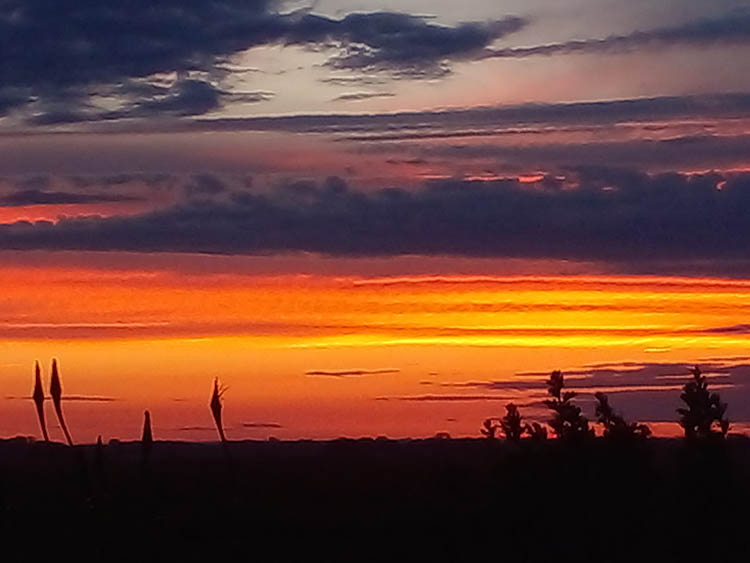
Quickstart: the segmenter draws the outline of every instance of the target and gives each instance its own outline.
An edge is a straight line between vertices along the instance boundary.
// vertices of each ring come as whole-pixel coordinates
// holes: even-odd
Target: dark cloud
[[[750,10],[737,10],[717,18],[696,20],[685,24],[635,32],[623,35],[616,35],[605,38],[577,40],[518,48],[490,49],[485,56],[495,58],[522,58],[537,55],[552,55],[578,53],[597,53],[619,51],[624,51],[653,46],[676,45],[690,45],[703,46],[716,43],[750,43]]]
[[[446,145],[405,147],[380,142],[368,145],[368,149],[375,153],[408,152],[418,157],[466,160],[491,160],[501,164],[512,164],[516,169],[549,170],[555,167],[583,167],[604,169],[616,167],[629,167],[650,170],[664,170],[730,168],[743,165],[750,157],[750,135],[698,135],[663,139],[640,139],[636,140],[570,143],[528,144],[465,143]]]
[[[340,95],[336,97],[333,101],[362,101],[375,98],[393,97],[396,95],[391,92],[354,92],[350,93],[345,93]]]
[[[113,186],[120,186],[128,184],[143,184],[152,188],[172,188],[179,179],[172,174],[156,173],[152,174],[136,173],[123,173],[125,174],[81,176],[71,176],[64,179],[78,188],[88,188],[92,187],[109,188]],[[50,177],[41,177],[45,183],[44,186],[49,185]]]
[[[21,222],[0,226],[0,249],[50,249],[154,251],[233,254],[256,254],[300,251],[342,256],[447,255],[594,260],[645,264],[650,260],[746,260],[750,225],[745,214],[750,205],[750,174],[648,174],[599,169],[593,177],[580,176],[574,186],[552,176],[530,185],[514,180],[476,182],[451,180],[430,182],[419,190],[385,189],[364,192],[350,189],[341,179],[332,178],[322,185],[299,182],[268,193],[235,192],[223,200],[191,201],[137,216],[64,218],[57,222]]]
[[[227,189],[227,185],[222,179],[215,175],[209,174],[198,174],[191,177],[185,188],[189,195],[216,195],[225,192]]]
[[[522,18],[510,17],[503,20],[481,23],[467,23],[452,27],[429,24],[423,18],[395,13],[373,13],[369,14],[352,14],[341,20],[344,49],[330,60],[329,64],[336,68],[375,70],[394,70],[406,76],[425,77],[441,76],[446,73],[440,63],[446,59],[464,58],[475,55],[498,39],[523,28],[526,23]]]
[[[11,193],[0,197],[0,207],[10,207],[40,205],[85,204],[90,204],[124,202],[141,201],[141,198],[120,194],[88,193],[90,194],[62,192],[58,192],[35,190],[25,190]]]
[[[113,0],[65,0],[51,4],[46,0],[8,0],[0,4],[0,113],[29,104],[33,122],[47,124],[105,118],[133,117],[163,113],[181,116],[204,114],[221,106],[225,93],[213,84],[234,71],[229,63],[234,55],[253,47],[274,44],[309,46],[332,53],[328,63],[333,68],[373,72],[387,71],[397,78],[430,78],[446,75],[448,61],[475,56],[497,39],[522,28],[526,21],[512,17],[498,21],[441,26],[424,18],[400,13],[354,13],[337,20],[305,11],[285,14],[279,11],[279,3],[272,0],[210,0],[186,3],[180,0],[133,0],[125,3]],[[110,113],[102,110],[114,98],[126,106]],[[263,101],[266,93],[247,93],[241,101]],[[162,77],[173,72],[180,78],[165,86]]]
[[[168,116],[181,117],[201,115],[220,109],[228,103],[256,103],[269,100],[275,95],[271,92],[260,91],[254,92],[234,93],[222,89],[206,81],[192,79],[178,80],[168,88],[152,85],[148,88],[138,87],[118,88],[116,93],[121,96],[122,108],[115,110],[103,110],[91,105],[79,111],[72,111],[66,107],[47,109],[29,118],[29,122],[38,125],[52,125],[69,123],[116,120],[135,118],[147,118],[155,116]]]
[[[408,396],[386,397],[377,397],[376,400],[383,401],[388,401],[393,400],[398,401],[421,402],[475,402],[496,401],[513,402],[518,406],[536,406],[540,402],[535,402],[520,403],[516,401],[517,397],[493,395],[470,395],[424,395]]]
[[[480,107],[468,109],[368,114],[322,114],[235,118],[203,118],[199,120],[184,119],[176,122],[158,124],[158,130],[175,132],[186,131],[272,131],[337,134],[348,140],[371,141],[420,139],[430,135],[480,134],[491,135],[503,130],[536,127],[550,133],[550,128],[610,126],[638,122],[647,127],[667,127],[669,122],[750,118],[750,93],[641,98],[588,102],[559,103]],[[147,132],[153,130],[148,122],[121,124],[110,124],[101,130],[123,132]]]
[[[750,324],[740,324],[724,327],[718,327],[707,329],[704,331],[708,333],[729,334],[737,334],[746,335],[750,334]]]
[[[267,429],[280,429],[284,427],[281,424],[275,423],[253,422],[246,422],[241,424],[244,428]]]
[[[354,377],[371,375],[390,374],[399,373],[400,369],[390,368],[386,368],[382,369],[356,369],[334,370],[309,370],[305,372],[306,375],[311,376],[344,377]]]
[[[99,396],[68,395],[62,397],[62,401],[81,402],[114,402],[119,400],[113,397]],[[6,396],[5,400],[33,400],[33,398],[29,396]],[[50,400],[50,398],[46,396],[45,400]]]

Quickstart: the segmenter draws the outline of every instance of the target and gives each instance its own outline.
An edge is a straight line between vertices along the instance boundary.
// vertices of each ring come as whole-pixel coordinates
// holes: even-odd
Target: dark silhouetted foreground
[[[332,560],[355,561],[624,561],[745,561],[750,500],[750,440],[730,435],[726,440],[695,441],[656,439],[619,442],[596,437],[582,442],[525,439],[518,442],[485,439],[388,441],[383,439],[322,442],[230,442],[231,470],[221,444],[151,443],[149,472],[141,471],[141,442],[71,447],[21,439],[0,441],[0,528],[4,560],[61,560],[68,553],[83,559],[105,560],[111,557],[171,561],[285,561]]]

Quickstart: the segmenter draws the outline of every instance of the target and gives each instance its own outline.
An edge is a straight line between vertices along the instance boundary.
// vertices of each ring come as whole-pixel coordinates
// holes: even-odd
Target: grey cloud
[[[58,192],[35,190],[26,190],[22,191],[17,191],[0,197],[0,207],[12,207],[38,205],[86,204],[111,203],[141,201],[141,198],[120,194],[88,193],[90,194],[62,192]]]
[[[393,97],[396,95],[391,92],[354,92],[350,93],[345,93],[340,95],[336,97],[333,101],[362,101],[376,98]]]
[[[129,105],[128,109],[108,115],[125,117],[162,112],[182,116],[206,113],[220,106],[222,93],[210,85],[232,73],[231,57],[253,47],[272,44],[310,46],[332,53],[328,63],[333,68],[372,72],[390,72],[396,78],[434,78],[449,73],[448,61],[473,57],[501,37],[521,29],[527,22],[513,16],[498,21],[462,24],[454,26],[439,25],[424,18],[400,13],[354,13],[337,20],[307,12],[281,13],[279,3],[272,0],[210,0],[186,3],[179,0],[135,0],[125,3],[114,0],[65,0],[51,4],[45,0],[8,0],[0,4],[0,108],[0,115],[20,106],[30,106],[34,122],[46,124],[106,118],[106,112],[93,111],[102,97],[120,94]],[[181,77],[165,96],[158,76],[171,73]],[[245,94],[244,102],[266,99],[263,93]]]
[[[227,185],[222,179],[215,175],[209,174],[200,174],[196,175],[193,175],[186,186],[186,191],[192,195],[216,195],[225,192],[227,189]]]
[[[681,25],[671,26],[596,39],[577,40],[526,47],[516,47],[500,49],[489,49],[486,58],[521,58],[538,55],[552,55],[582,53],[596,53],[631,50],[645,47],[681,44],[701,46],[716,43],[750,43],[750,10],[741,10],[728,13],[721,17],[694,21]]]
[[[188,202],[135,216],[66,218],[56,222],[21,222],[0,226],[0,249],[53,249],[154,251],[235,254],[300,251],[342,256],[435,255],[574,259],[632,263],[680,259],[746,260],[746,241],[750,236],[750,228],[745,211],[750,205],[750,174],[624,174],[617,170],[609,177],[601,170],[596,181],[584,177],[574,189],[564,188],[557,178],[547,178],[531,186],[512,180],[478,182],[445,180],[426,183],[420,190],[384,189],[364,192],[350,189],[341,179],[334,178],[320,186],[313,183],[299,183],[268,193],[235,192],[223,200]]]
[[[750,93],[725,94],[624,99],[607,101],[495,106],[453,110],[406,112],[376,114],[327,114],[237,118],[205,118],[198,120],[185,119],[175,122],[157,124],[158,131],[276,131],[306,133],[325,133],[341,135],[345,139],[363,141],[381,141],[395,138],[403,140],[420,139],[426,136],[447,136],[466,133],[491,135],[503,130],[536,127],[552,128],[610,126],[623,123],[640,122],[647,126],[665,127],[665,121],[739,119],[750,117]],[[136,132],[148,132],[155,129],[147,122],[139,123],[99,125],[97,131]]]

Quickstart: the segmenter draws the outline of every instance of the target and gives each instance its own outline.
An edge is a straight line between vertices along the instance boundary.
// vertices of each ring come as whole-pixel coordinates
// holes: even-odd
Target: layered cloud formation
[[[40,249],[111,250],[243,254],[302,251],[334,255],[366,255],[437,254],[617,261],[679,259],[744,259],[750,233],[745,210],[750,207],[750,173],[667,174],[647,175],[637,171],[581,168],[572,175],[576,182],[547,175],[532,182],[515,180],[471,181],[446,180],[429,182],[416,191],[391,188],[367,192],[350,189],[342,179],[332,178],[321,184],[299,181],[266,193],[243,190],[224,193],[220,183],[204,183],[204,192],[220,192],[222,197],[189,199],[176,205],[134,216],[64,218],[56,222],[22,222],[0,226],[0,247],[7,249]]]

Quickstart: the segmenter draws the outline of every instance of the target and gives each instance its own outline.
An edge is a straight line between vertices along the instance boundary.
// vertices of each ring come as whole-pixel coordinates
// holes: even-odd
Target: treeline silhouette
[[[684,384],[680,399],[685,403],[684,407],[677,408],[676,412],[680,415],[679,422],[687,439],[692,441],[701,438],[726,438],[731,424],[726,415],[728,405],[721,401],[719,394],[708,390],[708,380],[697,365],[691,371],[692,379]],[[556,369],[546,382],[548,398],[542,402],[554,414],[547,422],[555,437],[567,443],[584,441],[595,437],[595,431],[580,409],[573,401],[577,393],[565,389],[564,373]],[[602,426],[602,436],[606,439],[618,442],[626,442],[651,437],[652,431],[647,424],[628,421],[612,407],[606,394],[601,392],[594,392],[596,402],[595,409],[596,422]],[[485,419],[480,430],[481,435],[490,440],[496,439],[499,429],[507,441],[517,443],[526,437],[535,441],[548,439],[548,428],[538,422],[525,424],[517,406],[513,402],[506,404],[506,413],[501,419],[491,418]]]
[[[73,445],[22,439],[0,440],[0,547],[3,561],[114,559],[310,561],[418,561],[625,562],[743,561],[748,549],[746,510],[750,505],[750,439],[729,433],[727,409],[698,368],[682,389],[679,417],[687,439],[654,438],[643,423],[628,421],[603,394],[596,396],[595,419],[587,420],[561,372],[553,372],[546,383],[549,420],[528,422],[515,404],[506,405],[504,416],[484,421],[481,439],[341,439],[329,441],[229,441],[223,433],[221,410],[223,388],[213,380],[206,414],[215,418],[219,443],[158,442],[152,430],[152,413],[144,413],[141,441]],[[66,403],[57,366],[61,404]]]
[[[553,414],[546,424],[534,421],[525,423],[518,407],[512,402],[506,405],[506,414],[502,417],[485,419],[480,430],[481,435],[490,440],[497,439],[499,430],[507,441],[517,443],[525,439],[544,441],[550,437],[549,427],[555,438],[567,443],[584,441],[595,437],[595,430],[573,400],[578,394],[566,389],[563,371],[557,370],[552,372],[546,383],[548,398],[542,402]],[[691,371],[692,377],[684,386],[680,398],[686,405],[675,410],[680,415],[679,422],[688,440],[711,438],[725,438],[730,428],[730,423],[726,415],[728,405],[722,401],[718,393],[708,391],[708,380],[696,365]],[[601,392],[594,392],[596,422],[602,426],[602,436],[606,439],[621,442],[648,438],[653,433],[647,424],[628,421],[612,407],[606,394]],[[63,391],[57,360],[52,359],[49,393],[59,423],[68,444],[72,447],[73,441],[65,421],[62,406]],[[40,365],[37,360],[34,370],[34,383],[31,397],[34,403],[43,439],[49,442],[44,406],[46,399],[43,388]],[[228,441],[224,429],[222,413],[222,398],[226,389],[220,386],[218,378],[214,378],[209,407],[220,441],[225,445]],[[153,443],[150,412],[145,410],[145,416],[142,443]],[[440,432],[441,438],[448,436]]]

